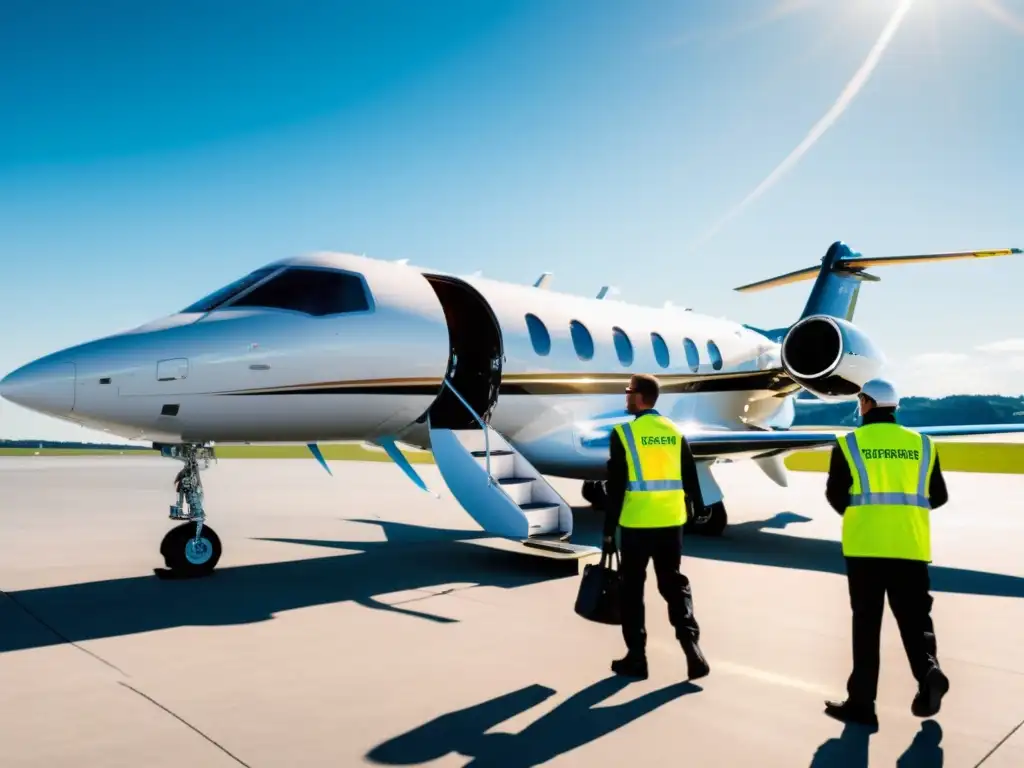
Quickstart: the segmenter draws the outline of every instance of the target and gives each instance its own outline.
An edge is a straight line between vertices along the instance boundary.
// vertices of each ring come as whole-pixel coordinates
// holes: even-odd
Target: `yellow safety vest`
[[[936,455],[931,439],[894,423],[878,423],[860,427],[837,440],[850,468],[852,478],[850,503],[843,515],[842,541],[843,555],[851,557],[877,557],[924,561],[931,561],[929,485]]]
[[[686,522],[687,516],[681,466],[681,434],[672,422],[659,414],[644,414],[630,423],[617,425],[615,429],[625,449],[628,472],[626,489],[619,524],[625,528],[651,528],[681,526]]]

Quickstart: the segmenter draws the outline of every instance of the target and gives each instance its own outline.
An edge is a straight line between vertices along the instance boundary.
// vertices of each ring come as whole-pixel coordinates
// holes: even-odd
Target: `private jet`
[[[657,409],[683,430],[696,456],[704,506],[688,525],[696,534],[721,535],[728,523],[723,494],[710,469],[717,462],[752,460],[772,481],[785,486],[785,453],[830,445],[844,429],[792,430],[796,396],[802,391],[822,400],[850,400],[885,364],[880,350],[852,321],[861,284],[878,280],[867,267],[1020,254],[1020,249],[868,258],[835,241],[818,265],[737,288],[749,292],[803,280],[814,280],[801,316],[789,327],[765,330],[671,306],[654,308],[608,299],[608,285],[594,298],[554,292],[547,272],[531,286],[471,277],[344,253],[316,253],[270,262],[176,313],[130,330],[49,354],[9,374],[0,384],[0,396],[31,410],[132,440],[150,441],[163,455],[183,462],[169,516],[176,522],[159,547],[170,573],[186,577],[209,575],[221,559],[222,543],[206,521],[200,474],[224,443],[299,443],[330,473],[318,444],[327,441],[360,441],[384,450],[415,484],[429,491],[399,445],[428,449],[452,495],[484,531],[520,545],[566,552],[593,551],[571,543],[574,511],[545,477],[581,479],[585,500],[600,507],[610,431],[628,419],[623,390],[633,372],[654,372],[663,386]],[[934,437],[1024,431],[1024,424],[923,428]]]

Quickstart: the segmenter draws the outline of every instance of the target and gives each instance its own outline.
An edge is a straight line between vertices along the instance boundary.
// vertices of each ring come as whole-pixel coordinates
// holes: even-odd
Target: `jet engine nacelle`
[[[782,364],[787,373],[804,388],[822,399],[845,400],[857,395],[867,381],[877,376],[885,361],[882,353],[877,349],[868,336],[851,323],[839,318],[823,315],[813,315],[799,321],[790,328],[781,344]]]

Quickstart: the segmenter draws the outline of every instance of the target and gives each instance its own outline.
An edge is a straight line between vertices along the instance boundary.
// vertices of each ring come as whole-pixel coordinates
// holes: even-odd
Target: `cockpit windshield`
[[[183,310],[182,313],[202,313],[209,312],[256,284],[281,268],[279,267],[264,267],[249,274],[212,293]]]

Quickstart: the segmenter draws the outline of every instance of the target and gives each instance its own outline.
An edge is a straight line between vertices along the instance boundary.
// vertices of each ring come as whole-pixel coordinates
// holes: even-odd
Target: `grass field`
[[[1024,474],[1024,443],[937,442],[942,471],[984,473]],[[797,452],[788,456],[785,460],[786,467],[795,471],[827,471],[830,449],[813,450]]]
[[[981,473],[1024,474],[1024,443],[939,442],[939,452],[944,471]],[[282,459],[312,459],[311,454],[305,446],[289,445],[247,446],[243,445],[225,445],[216,448],[217,458]],[[155,455],[150,450],[132,451],[93,449],[66,449],[0,448],[0,456],[109,456],[113,458],[124,456]],[[370,450],[356,443],[321,444],[321,450],[327,460],[346,461],[390,461],[382,450]],[[828,448],[796,452],[785,459],[786,466],[792,471],[823,472],[827,470],[829,455]],[[404,453],[412,464],[431,464],[434,460],[429,452],[409,450]]]
[[[280,459],[313,459],[312,455],[306,447],[301,445],[268,445],[262,446],[225,445],[216,447],[216,457],[221,458]],[[111,457],[132,456],[154,456],[156,452],[146,449],[142,450],[54,448],[0,448],[0,456],[107,456]],[[327,460],[354,461],[391,461],[383,450],[370,450],[357,443],[320,444],[321,451]],[[431,453],[421,451],[409,450],[404,453],[411,463],[433,463]]]

